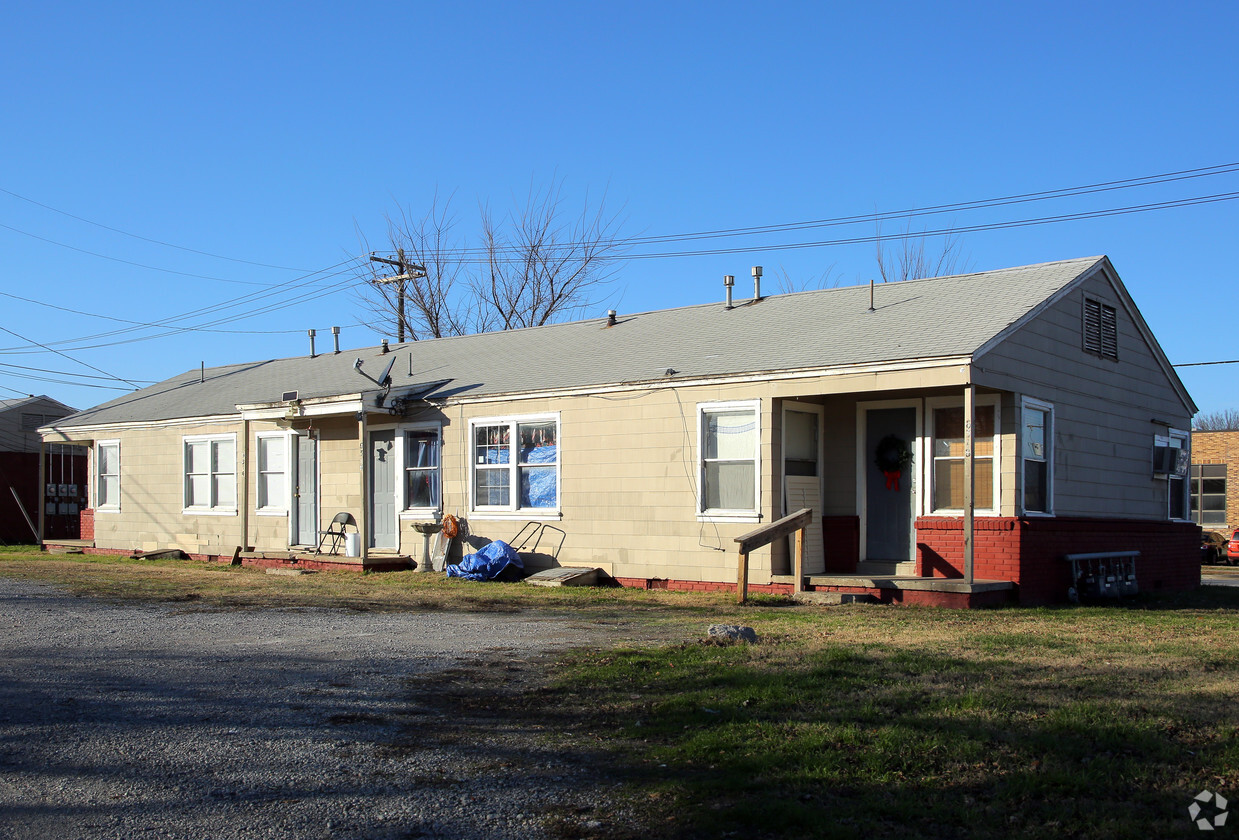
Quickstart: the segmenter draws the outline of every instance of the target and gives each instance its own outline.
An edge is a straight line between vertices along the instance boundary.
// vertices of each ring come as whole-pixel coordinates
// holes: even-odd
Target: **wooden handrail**
[[[803,591],[803,569],[805,530],[812,520],[812,510],[805,508],[733,539],[739,546],[739,560],[737,598],[739,603],[745,603],[747,599],[748,573],[748,556],[751,551],[765,546],[782,537],[796,533],[796,543],[794,557],[794,568],[795,592]]]

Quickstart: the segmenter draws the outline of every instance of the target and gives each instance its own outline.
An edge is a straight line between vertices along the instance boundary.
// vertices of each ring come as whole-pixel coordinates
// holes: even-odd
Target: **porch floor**
[[[835,587],[839,586],[958,593],[971,594],[1014,589],[1015,585],[1012,581],[992,580],[975,580],[970,584],[959,578],[921,577],[910,575],[833,575],[807,575],[808,586]],[[789,582],[793,582],[792,576],[787,576]]]
[[[880,603],[901,603],[956,607],[996,606],[1013,601],[1016,593],[1016,585],[1013,581],[993,580],[975,580],[970,584],[959,578],[923,577],[908,575],[847,574],[806,575],[803,592],[809,595],[831,593],[865,595]],[[770,582],[794,589],[795,578],[791,575],[773,575]]]
[[[340,570],[349,571],[389,571],[410,569],[415,562],[412,556],[388,552],[378,552],[371,550],[366,558],[346,556],[342,554],[315,553],[312,549],[294,549],[282,551],[260,551],[240,552],[239,557],[241,564],[262,567],[279,567]]]

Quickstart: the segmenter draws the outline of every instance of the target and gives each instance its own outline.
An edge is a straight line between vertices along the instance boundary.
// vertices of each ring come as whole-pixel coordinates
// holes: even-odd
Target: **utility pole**
[[[397,249],[397,260],[379,257],[372,253],[370,257],[370,261],[395,266],[399,273],[395,276],[384,278],[377,278],[372,282],[379,284],[398,283],[397,290],[397,322],[398,332],[397,341],[402,344],[405,340],[406,330],[405,308],[406,304],[406,281],[420,279],[427,276],[425,267],[407,262],[403,249]],[[416,340],[416,336],[412,336],[410,329],[410,337]]]

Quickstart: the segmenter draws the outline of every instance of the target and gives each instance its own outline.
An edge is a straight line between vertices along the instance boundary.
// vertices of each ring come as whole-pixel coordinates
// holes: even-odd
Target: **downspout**
[[[46,495],[46,444],[40,435],[38,492],[37,496],[38,502],[36,541],[40,548],[44,546]],[[18,501],[20,507],[20,499]]]
[[[243,417],[242,422],[241,470],[240,505],[240,550],[244,552],[249,550],[248,542],[249,482],[250,442],[250,421]]]
[[[357,413],[359,424],[359,434],[360,442],[359,449],[361,465],[359,472],[361,484],[360,495],[362,502],[359,520],[360,559],[364,565],[368,558],[370,522],[370,500],[368,496],[368,489],[370,481],[370,470],[367,446],[368,429],[367,424],[367,416],[364,408]]]
[[[974,535],[975,481],[974,456],[975,446],[975,385],[969,381],[965,386],[964,399],[964,521],[963,529],[964,543],[964,579],[967,584],[974,583]],[[969,380],[972,373],[969,369]]]

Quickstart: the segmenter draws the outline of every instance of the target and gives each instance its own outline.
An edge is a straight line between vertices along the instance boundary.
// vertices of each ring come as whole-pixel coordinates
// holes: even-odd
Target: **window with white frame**
[[[1190,467],[1190,433],[1184,430],[1168,429],[1167,434],[1154,435],[1153,460],[1153,473],[1155,478],[1167,480],[1167,514],[1169,519],[1182,520],[1189,519],[1188,482]]]
[[[754,402],[699,404],[699,513],[706,515],[735,515],[752,516],[758,513],[758,492],[760,448],[760,402]]]
[[[1022,407],[1021,439],[1023,508],[1026,513],[1052,514],[1052,488],[1053,434],[1052,407],[1048,404],[1025,398]]]
[[[474,508],[480,510],[537,510],[552,511],[558,509],[559,463],[558,452],[559,420],[557,416],[537,416],[525,418],[502,418],[475,420],[471,422],[472,454],[472,483]]]
[[[236,513],[236,440],[235,435],[188,437],[184,438],[184,507],[187,512]]]
[[[257,510],[262,513],[287,512],[288,505],[287,458],[288,445],[287,436],[282,434],[262,435],[257,436]]]
[[[932,463],[930,481],[933,511],[963,511],[965,498],[964,475],[965,425],[963,404],[942,404],[930,410]],[[990,511],[997,510],[999,449],[997,397],[979,397],[974,407],[975,416],[973,460],[974,484],[974,509]]]
[[[96,447],[96,488],[94,504],[95,510],[120,510],[120,441],[100,441]]]
[[[439,428],[424,428],[404,431],[404,510],[438,510],[440,506],[440,457],[441,445]]]

